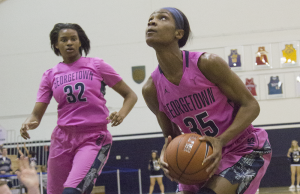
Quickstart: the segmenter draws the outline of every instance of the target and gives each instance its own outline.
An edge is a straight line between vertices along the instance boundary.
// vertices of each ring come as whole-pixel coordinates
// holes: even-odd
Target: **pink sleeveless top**
[[[235,107],[234,103],[229,100],[214,83],[210,82],[202,73],[197,66],[198,61],[203,52],[194,52],[182,51],[183,57],[183,75],[179,85],[175,85],[167,80],[159,66],[155,70],[151,75],[157,91],[157,97],[159,104],[159,110],[165,113],[170,120],[179,126],[184,133],[190,133],[192,132],[197,133],[203,136],[218,136],[224,132],[232,123],[235,117],[238,107]],[[235,141],[240,135],[246,131],[253,129],[252,124],[248,128],[237,137],[232,140],[231,142]]]

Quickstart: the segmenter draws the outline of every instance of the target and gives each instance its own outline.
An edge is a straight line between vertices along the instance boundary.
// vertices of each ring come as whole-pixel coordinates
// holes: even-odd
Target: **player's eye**
[[[152,17],[147,21],[150,22],[153,20],[153,17]]]
[[[165,16],[163,16],[159,19],[163,20],[163,21],[167,19]]]

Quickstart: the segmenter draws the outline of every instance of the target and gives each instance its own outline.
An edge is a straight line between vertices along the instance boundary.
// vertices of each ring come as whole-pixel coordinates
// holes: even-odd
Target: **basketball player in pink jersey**
[[[262,129],[253,127],[251,123],[258,115],[260,110],[258,102],[254,98],[236,74],[232,72],[224,60],[216,55],[203,52],[192,52],[179,50],[187,43],[190,31],[189,23],[185,15],[176,8],[166,7],[153,12],[150,16],[146,32],[146,43],[155,50],[159,64],[146,83],[143,88],[143,96],[149,108],[156,116],[165,137],[165,141],[160,158],[161,165],[166,175],[173,181],[168,172],[168,165],[163,159],[164,152],[171,139],[181,134],[180,128],[183,133],[197,133],[203,136],[200,141],[205,140],[210,142],[213,147],[213,154],[205,159],[204,162],[213,161],[207,170],[210,174],[210,178],[203,184],[191,185],[178,184],[178,192],[186,194],[254,194],[257,190],[271,159],[271,149],[266,131]]]
[[[113,68],[108,64],[99,58],[94,58],[82,57],[82,50],[87,55],[90,49],[90,41],[82,28],[78,24],[62,23],[58,23],[54,27],[50,34],[51,46],[55,54],[62,57],[64,61],[58,64],[44,73],[40,85],[35,106],[31,114],[22,125],[20,132],[23,138],[28,139],[30,138],[28,131],[37,128],[52,97],[53,96],[58,103],[58,118],[57,125],[52,133],[50,151],[48,162],[48,179],[47,194],[73,194],[90,193],[93,188],[94,182],[103,169],[109,155],[112,142],[112,137],[110,133],[107,129],[107,125],[110,121],[113,126],[118,126],[130,112],[137,100],[137,96],[126,84]],[[114,112],[109,115],[109,110],[105,105],[106,101],[104,97],[105,93],[105,85],[111,87],[124,98],[123,106],[118,112]]]

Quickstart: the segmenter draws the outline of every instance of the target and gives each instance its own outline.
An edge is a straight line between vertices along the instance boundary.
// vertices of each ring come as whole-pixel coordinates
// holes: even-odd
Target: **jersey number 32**
[[[74,87],[74,89],[73,91],[73,87],[70,85],[65,86],[64,88],[64,92],[67,96],[67,100],[69,103],[73,103],[77,102],[77,100],[82,102],[86,102],[87,101],[86,97],[83,97],[83,96],[85,89],[85,85],[83,83],[79,82],[80,83],[76,83]],[[75,96],[73,92],[74,90],[80,90],[76,98],[76,96]]]

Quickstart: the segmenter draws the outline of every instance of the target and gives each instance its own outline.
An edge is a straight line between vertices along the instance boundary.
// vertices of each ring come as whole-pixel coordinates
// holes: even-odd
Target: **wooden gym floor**
[[[300,189],[299,191],[295,190],[294,191],[290,191],[288,187],[271,187],[267,188],[260,188],[258,192],[254,193],[257,194],[300,194]],[[174,193],[166,193],[169,194],[176,194]],[[152,193],[155,194],[157,193]]]
[[[297,190],[290,191],[288,187],[271,187],[267,188],[260,188],[258,192],[255,193],[258,194],[272,194],[270,193],[274,194],[272,193],[277,194],[300,194],[300,190],[297,191]]]

